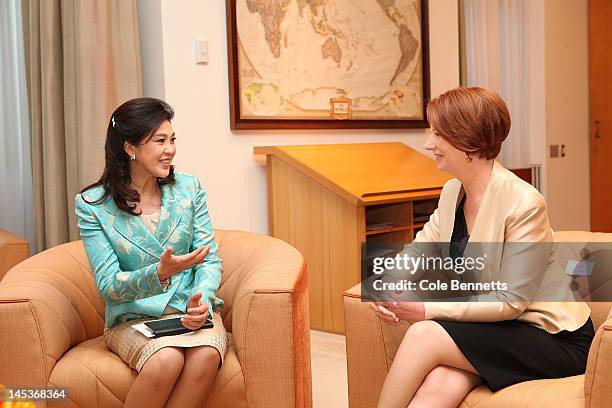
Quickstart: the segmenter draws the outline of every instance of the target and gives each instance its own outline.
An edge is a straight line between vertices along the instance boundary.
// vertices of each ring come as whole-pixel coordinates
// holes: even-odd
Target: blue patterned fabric
[[[103,186],[97,186],[75,197],[78,225],[100,294],[106,301],[105,319],[107,328],[130,320],[147,316],[160,317],[168,304],[184,312],[189,297],[196,292],[202,292],[202,300],[208,304],[210,311],[223,305],[223,301],[215,296],[221,281],[221,264],[208,211],[206,194],[195,176],[175,172],[176,184],[161,186],[162,198],[159,223],[154,235],[149,232],[140,217],[128,214],[118,209],[111,196],[99,205],[86,203],[96,201],[103,193]],[[204,245],[210,245],[210,251],[202,263],[173,276],[166,291],[162,287],[157,274],[157,268],[160,257],[168,246],[172,246],[174,255],[184,255]]]

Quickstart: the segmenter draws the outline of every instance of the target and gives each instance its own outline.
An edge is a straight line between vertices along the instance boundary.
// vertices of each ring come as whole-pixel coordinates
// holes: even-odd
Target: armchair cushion
[[[560,379],[552,379],[528,381],[516,384],[494,393],[484,386],[480,386],[470,392],[459,408],[491,407],[500,408],[584,408],[584,374]]]
[[[137,373],[131,369],[116,355],[108,351],[102,336],[81,343],[67,352],[57,363],[49,379],[49,387],[63,387],[69,390],[70,400],[75,406],[84,407],[122,407],[130,387],[136,377]],[[229,344],[224,363],[217,375],[216,381],[208,405],[218,407],[246,407],[246,390],[241,367],[236,354],[230,334]]]

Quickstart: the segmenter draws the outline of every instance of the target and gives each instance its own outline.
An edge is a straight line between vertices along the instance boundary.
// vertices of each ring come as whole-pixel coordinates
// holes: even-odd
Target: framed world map
[[[230,120],[232,129],[404,128],[428,127],[425,116],[425,103],[429,97],[428,35],[427,0],[226,0],[230,97]]]

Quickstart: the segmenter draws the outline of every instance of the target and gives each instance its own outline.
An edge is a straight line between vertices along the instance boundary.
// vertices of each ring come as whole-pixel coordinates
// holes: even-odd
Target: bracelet
[[[158,275],[158,279],[160,279],[160,283],[163,290],[164,291],[166,291],[169,285],[169,281],[170,277],[167,278],[163,280],[162,281],[159,275],[159,267],[160,265],[158,264],[156,271]]]
[[[162,289],[166,292],[170,284],[170,277],[162,281],[160,281]]]

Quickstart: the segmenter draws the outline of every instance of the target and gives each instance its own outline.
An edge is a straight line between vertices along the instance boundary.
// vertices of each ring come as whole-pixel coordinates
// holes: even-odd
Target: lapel
[[[113,199],[109,198],[106,202],[105,206],[107,211],[112,215],[114,229],[128,241],[145,252],[158,259],[165,249],[164,245],[180,223],[184,210],[180,204],[180,198],[175,185],[164,185],[161,187],[162,195],[162,205],[160,211],[160,220],[154,235],[150,233],[143,223],[138,217],[127,214],[120,210],[115,204]]]
[[[470,235],[469,242],[487,242],[497,238],[493,230],[497,224],[494,219],[495,215],[499,205],[499,190],[505,177],[507,170],[496,161],[494,161],[491,177],[483,195],[479,209]],[[449,242],[453,231],[456,211],[466,192],[460,182],[457,181],[448,192],[448,197],[444,201],[440,203],[440,212],[446,215],[445,222],[441,222],[440,232],[441,234],[440,238],[442,242]]]
[[[155,236],[161,246],[164,246],[165,244],[179,225],[184,214],[184,209],[181,202],[182,198],[175,184],[166,184],[161,187],[162,193],[162,205],[160,211],[160,221],[156,231]]]
[[[163,251],[158,243],[148,231],[140,219],[136,216],[126,214],[117,207],[112,198],[108,198],[105,205],[106,209],[112,216],[113,228],[129,242],[138,248],[156,258],[160,256]]]
[[[507,170],[496,161],[494,161],[491,177],[483,195],[468,242],[494,242],[498,241],[499,230],[500,226],[503,227],[503,220],[497,219],[499,211],[499,206],[509,204],[502,202],[504,198],[499,196],[499,192],[505,178]]]
[[[483,272],[468,271],[461,277],[466,281],[480,281],[490,279],[498,269],[503,247],[499,241],[503,240],[504,220],[500,218],[499,210],[500,205],[504,205],[504,197],[500,197],[500,190],[508,171],[495,160],[492,171],[491,177],[483,195],[463,256],[474,258],[487,254],[485,262],[488,266]],[[455,214],[461,200],[466,193],[460,183],[451,204],[455,204],[451,210],[450,222],[447,226],[448,231],[445,243],[450,241],[454,224]]]

